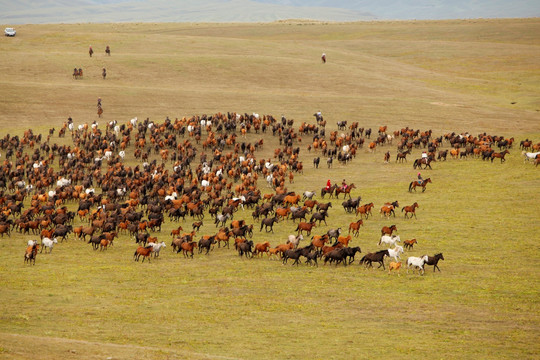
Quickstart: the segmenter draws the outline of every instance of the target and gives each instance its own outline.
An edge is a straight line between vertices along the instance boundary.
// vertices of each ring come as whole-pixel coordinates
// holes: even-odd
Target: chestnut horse
[[[413,249],[413,245],[418,243],[416,239],[411,239],[409,240],[404,240],[403,244],[405,249]]]
[[[381,235],[386,235],[384,234],[391,235],[392,235],[393,231],[397,231],[397,229],[396,225],[391,225],[390,227],[386,226],[382,227],[381,231]]]
[[[153,250],[153,246],[149,246],[143,247],[144,246],[139,246],[134,253],[134,259],[135,261],[139,261],[140,256],[143,256],[143,263],[146,258],[149,260],[150,263],[150,257],[151,253]]]
[[[372,215],[371,209],[375,206],[374,205],[373,203],[368,203],[370,204],[365,204],[361,206],[356,209],[356,215],[360,214],[362,218],[362,215],[365,215],[367,220],[369,215]]]
[[[501,159],[501,163],[505,161],[505,155],[510,153],[508,152],[510,151],[506,150],[502,151],[504,152],[495,152],[491,154],[491,161],[492,163],[495,158],[499,158]]]
[[[357,188],[356,187],[354,183],[352,183],[349,185],[344,189],[341,187],[337,187],[335,190],[335,195],[337,199],[340,193],[344,193],[344,200],[348,194],[349,198],[351,198],[351,197],[350,193],[353,188]]]
[[[359,236],[359,230],[360,228],[363,224],[363,220],[361,219],[355,222],[351,222],[349,226],[349,233],[350,233],[352,229],[352,232],[355,237]]]
[[[408,213],[412,213],[413,214],[409,217],[415,216],[413,217],[417,218],[416,216],[415,209],[419,207],[418,203],[416,202],[410,206],[406,206],[402,208],[402,212],[405,211],[405,215],[404,215],[407,220],[408,216]]]
[[[423,180],[421,184],[416,180],[411,182],[409,186],[409,192],[413,192],[411,191],[414,190],[416,191],[416,187],[418,187],[418,186],[422,187],[422,192],[425,192],[426,187],[427,183],[431,183],[432,182],[430,178],[426,178],[428,179]]]

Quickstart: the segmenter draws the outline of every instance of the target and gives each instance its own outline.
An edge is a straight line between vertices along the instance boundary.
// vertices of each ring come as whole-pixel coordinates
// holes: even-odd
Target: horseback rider
[[[323,63],[326,63],[326,54],[324,53],[322,53],[321,59]]]
[[[102,105],[101,102],[101,98],[99,97],[98,96],[97,106],[99,109]]]
[[[418,184],[421,185],[422,185],[422,184],[424,180],[419,172],[417,176],[418,178]]]
[[[344,191],[346,190],[348,186],[345,181],[345,179],[343,179],[341,187],[341,190]]]
[[[327,191],[330,190],[331,186],[331,182],[329,178],[328,180],[325,188]]]

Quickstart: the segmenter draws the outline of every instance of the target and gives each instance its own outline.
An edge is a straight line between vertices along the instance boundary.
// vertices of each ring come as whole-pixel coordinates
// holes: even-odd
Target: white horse
[[[134,119],[133,117],[130,121],[131,125],[134,127],[136,126],[138,120],[136,116]]]
[[[391,246],[395,246],[396,244],[396,242],[400,242],[400,238],[399,235],[383,235],[378,243],[378,245],[381,245],[383,243],[387,244]]]
[[[71,180],[63,178],[60,178],[57,182],[57,187],[62,187],[67,186],[71,184]]]
[[[303,194],[303,200],[306,199],[312,199],[316,194],[316,192],[314,191],[305,191]]]
[[[174,192],[170,195],[165,196],[164,200],[166,201],[169,200],[176,200],[177,198],[177,194],[178,193]]]
[[[28,239],[27,246],[33,246],[37,244],[37,240],[29,240]]]
[[[407,274],[408,272],[410,267],[412,266],[419,269],[419,273],[421,269],[423,275],[425,273],[424,269],[424,265],[428,260],[428,255],[425,255],[421,257],[409,257],[407,260]]]
[[[268,187],[273,188],[273,174],[271,174],[267,176],[266,179],[268,186]]]
[[[401,246],[396,245],[394,248],[395,249],[388,249],[389,254],[389,258],[394,258],[397,263],[398,259],[399,257],[400,259],[400,253],[401,255],[404,251],[403,247]]]
[[[203,179],[201,182],[201,186],[204,187],[208,187],[210,184],[211,183],[207,180]]]
[[[123,150],[121,150],[118,155],[119,155],[119,157],[123,160],[125,157],[125,151]]]
[[[57,240],[56,238],[50,239],[46,237],[45,236],[42,240],[42,247],[41,252],[43,252],[43,250],[45,247],[49,248],[49,253],[52,252],[52,251],[54,244],[57,244]]]
[[[153,247],[153,251],[154,255],[155,258],[159,256],[159,253],[161,249],[166,247],[166,245],[164,241],[160,242],[162,243],[149,243],[149,245]]]
[[[527,152],[523,151],[522,153],[524,156],[524,162],[526,161],[530,161],[535,160],[539,155],[540,157],[540,152],[530,153],[532,152]]]
[[[300,236],[290,235],[288,237],[287,244],[291,243],[295,244],[294,245],[295,250],[299,245],[300,241],[301,241],[304,239],[302,234],[298,235]]]

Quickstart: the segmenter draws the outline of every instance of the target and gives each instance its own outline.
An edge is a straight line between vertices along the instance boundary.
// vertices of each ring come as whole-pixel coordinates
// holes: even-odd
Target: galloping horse
[[[357,188],[356,187],[354,183],[352,183],[349,185],[344,189],[341,187],[336,187],[335,192],[336,199],[340,193],[344,193],[344,199],[348,195],[350,199],[351,197],[350,193],[353,188]]]
[[[103,112],[103,110],[101,106],[98,106],[97,113],[99,118],[100,118]]]
[[[428,178],[424,180],[423,181],[420,185],[419,181],[416,180],[411,182],[409,186],[409,192],[412,192],[413,188],[416,192],[416,187],[418,187],[418,186],[422,187],[422,192],[425,192],[426,187],[427,183],[431,183],[432,182],[430,178]]]
[[[105,51],[108,56],[110,56],[110,49],[109,45],[107,45]]]
[[[491,154],[491,161],[492,163],[495,158],[499,158],[501,159],[501,163],[505,161],[505,155],[510,153],[508,152],[510,151],[506,150],[502,151],[504,152],[495,152]]]
[[[385,269],[384,262],[383,263],[384,257],[385,256],[389,256],[389,254],[388,250],[381,250],[374,253],[369,253],[364,256],[360,261],[360,264],[366,263],[366,267],[372,267],[372,262],[377,262],[380,264],[378,268],[383,267],[383,269]]]
[[[89,48],[89,55],[91,58],[93,54],[93,50],[91,46]]]
[[[412,215],[410,217],[414,216],[416,219],[415,209],[419,206],[417,202],[416,202],[410,206],[406,206],[402,208],[402,212],[405,211],[405,215],[404,215],[407,220],[408,217],[408,213],[412,213]]]
[[[105,81],[107,73],[106,72],[106,68],[103,68],[102,75],[102,76]]]
[[[430,265],[434,266],[433,272],[434,271],[435,273],[435,269],[439,270],[440,273],[440,270],[437,264],[439,260],[444,260],[443,254],[442,253],[438,253],[433,256],[428,256],[428,261],[424,263],[426,264],[424,265]]]

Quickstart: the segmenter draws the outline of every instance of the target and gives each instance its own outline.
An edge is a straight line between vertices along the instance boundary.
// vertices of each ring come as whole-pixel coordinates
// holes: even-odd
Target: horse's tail
[[[415,181],[412,181],[409,186],[409,192],[413,191],[412,190],[412,186],[414,182]],[[403,207],[402,210],[403,212]]]
[[[363,264],[365,260],[367,255],[366,255],[364,256],[363,256],[360,260],[359,264]]]

